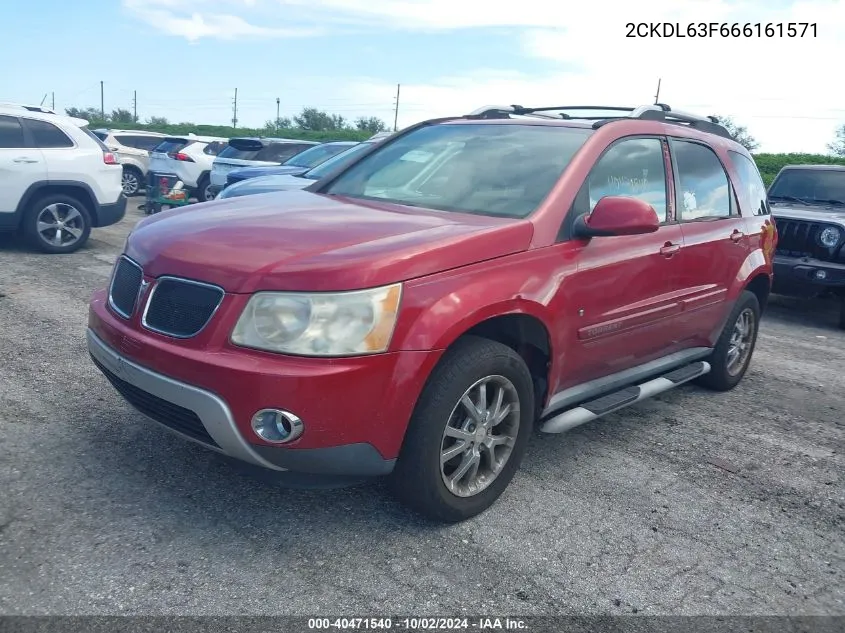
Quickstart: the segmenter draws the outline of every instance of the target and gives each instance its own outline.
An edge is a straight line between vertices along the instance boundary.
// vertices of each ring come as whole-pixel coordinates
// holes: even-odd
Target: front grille
[[[192,411],[169,402],[151,394],[119,378],[110,371],[92,355],[92,360],[113,386],[130,404],[146,416],[167,427],[191,438],[210,446],[219,448],[219,446],[208,433],[197,415]]]
[[[109,289],[109,302],[113,310],[125,318],[130,318],[135,309],[143,274],[140,267],[125,256],[121,256],[117,263]]]
[[[217,286],[171,277],[160,277],[152,290],[143,319],[144,327],[162,334],[179,338],[188,338],[196,335],[206,326],[224,297],[224,291]]]
[[[833,260],[833,251],[819,244],[818,239],[820,233],[828,225],[814,222],[789,219],[779,219],[775,219],[778,236],[777,253],[789,257],[809,257],[825,261]]]

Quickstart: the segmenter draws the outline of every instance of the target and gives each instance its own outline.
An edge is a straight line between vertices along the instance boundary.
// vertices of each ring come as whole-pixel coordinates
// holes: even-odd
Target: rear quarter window
[[[753,215],[758,216],[770,215],[770,209],[766,189],[756,164],[746,156],[738,152],[729,150],[728,154],[737,171],[739,180],[736,184],[741,204],[743,208],[750,210]]]
[[[218,141],[213,141],[215,142],[208,143],[203,150],[204,154],[212,156],[218,156],[221,152],[227,145],[226,143]]]
[[[283,162],[312,147],[312,144],[288,143],[274,143],[269,145],[257,152],[253,160],[272,162]]]
[[[69,148],[74,146],[74,142],[60,129],[56,126],[48,122],[34,119],[23,119],[26,127],[32,135],[36,147],[44,149],[61,148]]]

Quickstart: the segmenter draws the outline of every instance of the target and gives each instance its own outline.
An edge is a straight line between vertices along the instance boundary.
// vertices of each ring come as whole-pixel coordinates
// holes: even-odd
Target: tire
[[[734,307],[718,340],[713,352],[707,360],[711,366],[711,371],[697,380],[700,385],[715,391],[728,391],[734,388],[742,379],[750,363],[757,340],[761,312],[757,297],[751,291],[744,291]],[[739,334],[741,316],[751,332],[744,337]],[[739,357],[733,362],[736,341],[740,341],[746,346],[739,351]]]
[[[35,200],[29,207],[24,215],[22,229],[24,235],[31,246],[45,253],[62,254],[72,253],[84,246],[89,237],[92,225],[90,211],[79,199],[63,194],[48,194]],[[56,230],[52,231],[48,225],[53,225]],[[57,236],[61,243],[56,243]]]
[[[214,199],[214,196],[209,197],[210,177],[207,175],[203,175],[198,183],[196,191],[196,197],[199,202],[204,202],[209,201]]]
[[[508,346],[486,339],[467,336],[448,350],[429,378],[412,415],[399,458],[390,478],[391,489],[402,503],[429,519],[450,523],[461,521],[479,514],[492,506],[509,484],[522,461],[534,422],[534,396],[532,376],[523,359]],[[472,420],[468,408],[460,403],[469,389],[472,402],[481,402],[477,384],[486,381],[489,419],[485,424],[480,416]],[[478,460],[465,477],[457,477],[454,489],[447,487],[446,480],[456,475],[466,459]],[[493,400],[500,390],[503,395],[501,414],[506,412],[506,402],[511,404],[510,411],[497,425],[492,417],[497,413]],[[441,467],[441,452],[450,452],[454,455]],[[480,445],[479,441],[499,444],[491,447]],[[471,422],[479,423],[473,432]],[[462,439],[454,438],[456,433],[464,435]],[[485,433],[485,429],[494,430],[493,434]],[[452,435],[446,436],[447,425]],[[476,484],[469,484],[474,476]],[[495,461],[497,470],[491,469]]]
[[[123,167],[122,184],[123,193],[127,197],[137,196],[143,187],[144,183],[144,178],[140,171],[133,167]]]

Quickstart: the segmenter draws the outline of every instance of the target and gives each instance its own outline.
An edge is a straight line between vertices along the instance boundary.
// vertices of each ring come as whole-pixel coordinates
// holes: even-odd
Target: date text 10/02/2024
[[[663,22],[645,22],[641,23],[626,23],[626,38],[706,38],[710,37],[735,38],[813,38],[817,37],[817,23],[802,22],[754,23],[730,23],[708,22],[690,23],[684,26],[679,23]]]
[[[412,617],[390,618],[339,618],[320,617],[308,619],[308,630],[407,630],[411,631],[436,630],[472,630],[482,632],[503,630],[520,631],[526,633],[526,622],[520,618],[500,617],[484,617],[478,618],[456,617]]]

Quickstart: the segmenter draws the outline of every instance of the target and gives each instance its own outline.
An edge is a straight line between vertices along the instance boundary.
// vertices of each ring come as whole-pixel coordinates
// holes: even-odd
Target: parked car
[[[299,175],[321,164],[355,146],[358,142],[341,141],[324,143],[311,147],[292,157],[280,165],[276,166],[255,166],[236,169],[228,172],[224,188],[228,187],[235,183],[252,178],[267,176],[284,175]]]
[[[118,158],[88,129],[86,120],[57,114],[30,106],[8,104],[0,106],[0,231],[17,231],[34,247],[46,253],[71,253],[82,247],[88,240],[92,227],[104,227],[115,223],[124,218],[126,203],[121,184],[121,168]]]
[[[186,186],[199,201],[213,200],[214,196],[209,190],[211,169],[216,156],[227,146],[228,140],[220,137],[197,136],[191,134],[184,136],[167,136],[151,153],[147,184],[155,183],[156,174],[174,176]]]
[[[226,188],[218,194],[217,199],[222,199],[241,196],[305,188],[314,182],[351,162],[378,142],[368,140],[354,145],[354,146],[311,169],[301,174],[264,175],[241,180],[228,184]],[[275,168],[247,168],[254,171],[265,170],[271,170]],[[230,178],[234,174],[248,169],[230,173]]]
[[[771,203],[771,213],[777,223],[779,239],[774,260],[775,279],[773,293],[799,297],[830,296],[836,297],[840,303],[839,327],[845,330],[845,166],[829,165],[789,165],[780,170],[768,190],[768,198]]]
[[[485,511],[504,491],[519,467],[534,425],[556,434],[694,380],[717,392],[735,388],[749,366],[772,281],[773,225],[768,215],[757,215],[765,190],[749,153],[713,120],[650,104],[636,109],[487,107],[466,116],[432,120],[407,128],[305,190],[225,200],[146,218],[131,233],[108,286],[91,298],[87,342],[94,362],[126,400],[143,413],[186,438],[258,466],[290,473],[388,477],[401,501],[435,520],[458,521]]]
[[[215,195],[225,187],[228,173],[233,170],[248,166],[267,165],[279,165],[296,155],[319,144],[318,142],[293,139],[269,138],[233,138],[214,160],[211,176],[211,191]]]
[[[166,135],[160,133],[137,130],[121,130],[99,129],[92,132],[108,147],[110,151],[116,154],[123,168],[122,182],[124,194],[129,197],[138,194],[144,186],[150,162],[150,152],[159,145]]]

